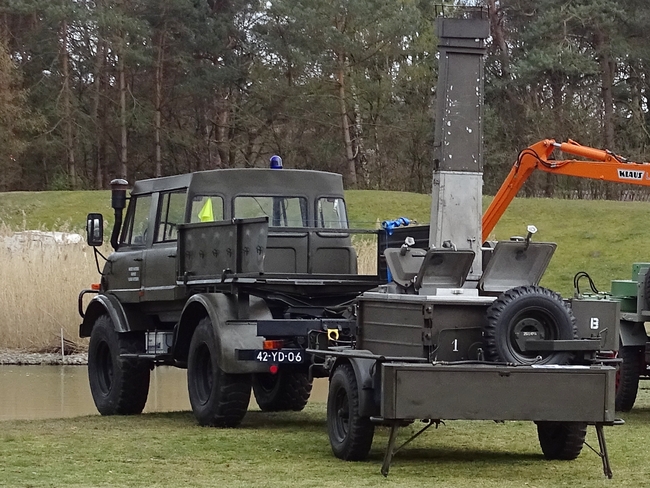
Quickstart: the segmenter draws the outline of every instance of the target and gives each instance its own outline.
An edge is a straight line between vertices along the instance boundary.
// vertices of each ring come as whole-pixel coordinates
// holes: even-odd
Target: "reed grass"
[[[85,243],[59,245],[34,241],[18,246],[9,247],[2,244],[5,237],[11,236],[14,232],[3,224],[0,228],[0,276],[0,308],[4,324],[0,329],[0,347],[33,351],[51,351],[60,350],[62,332],[64,338],[82,346],[86,344],[78,338],[78,329],[80,318],[77,309],[77,298],[81,290],[88,287],[98,279],[92,251]]]

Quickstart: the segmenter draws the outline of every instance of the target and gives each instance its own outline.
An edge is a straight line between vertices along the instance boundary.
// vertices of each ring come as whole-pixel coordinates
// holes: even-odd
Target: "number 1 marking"
[[[458,339],[454,339],[452,342],[453,346],[453,352],[458,352]]]

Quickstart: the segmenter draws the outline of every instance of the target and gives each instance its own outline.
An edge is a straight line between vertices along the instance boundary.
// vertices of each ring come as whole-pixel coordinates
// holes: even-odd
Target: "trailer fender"
[[[370,417],[379,415],[380,409],[378,398],[379,391],[375,386],[378,382],[378,372],[375,371],[378,365],[375,359],[338,357],[330,371],[330,380],[331,375],[340,364],[347,363],[351,365],[354,371],[358,387],[359,401],[359,415],[366,417]],[[364,351],[355,351],[359,353]]]
[[[246,317],[242,317],[240,305],[236,295],[228,295],[221,293],[204,293],[193,295],[187,302],[182,312],[180,321],[175,329],[173,357],[181,365],[187,364],[191,339],[198,324],[204,317],[209,317],[213,328],[217,349],[219,353],[217,358],[219,366],[224,372],[236,374],[247,373],[268,372],[268,365],[252,361],[245,361],[237,358],[237,349],[261,349],[263,339],[257,335],[257,320],[273,318],[264,300],[253,296],[249,297]]]
[[[624,320],[620,320],[620,337],[622,346],[645,346],[648,339],[643,322],[633,322]]]
[[[114,325],[116,332],[127,332],[131,330],[126,313],[122,305],[117,298],[111,295],[99,294],[91,299],[86,309],[83,320],[80,326],[79,333],[79,337],[90,337],[96,319],[102,315],[108,314]]]

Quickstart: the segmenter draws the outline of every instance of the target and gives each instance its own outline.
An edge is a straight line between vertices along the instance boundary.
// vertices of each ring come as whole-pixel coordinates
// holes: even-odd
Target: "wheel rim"
[[[339,442],[343,442],[347,437],[349,430],[349,424],[350,410],[347,392],[344,388],[341,388],[336,392],[334,404],[335,409],[334,422],[334,433],[336,438]]]
[[[207,344],[203,343],[197,350],[195,368],[196,374],[194,383],[196,387],[196,391],[198,399],[201,404],[206,404],[210,397],[212,391],[213,381],[213,371],[210,351]]]
[[[114,367],[109,346],[106,342],[102,342],[98,345],[97,352],[97,373],[98,385],[102,394],[107,396],[110,392],[113,384],[114,372]]]
[[[512,321],[509,332],[508,348],[511,354],[521,362],[529,363],[536,362],[538,356],[545,358],[549,356],[549,353],[543,353],[532,351],[522,351],[519,345],[520,342],[526,340],[553,340],[558,338],[559,332],[557,323],[551,314],[545,309],[538,307],[531,307],[521,311]]]

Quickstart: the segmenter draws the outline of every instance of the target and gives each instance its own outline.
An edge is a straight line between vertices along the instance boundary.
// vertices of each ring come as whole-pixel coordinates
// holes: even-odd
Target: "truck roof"
[[[226,195],[243,194],[266,195],[299,195],[313,198],[322,195],[343,196],[343,187],[341,174],[310,170],[284,169],[249,168],[234,168],[230,169],[218,169],[136,181],[130,194],[137,195],[183,188],[188,188],[189,195]]]

